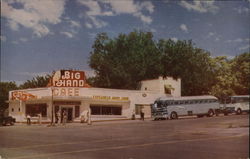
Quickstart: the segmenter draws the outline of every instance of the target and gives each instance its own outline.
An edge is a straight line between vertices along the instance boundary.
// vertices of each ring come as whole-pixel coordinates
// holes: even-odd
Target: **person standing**
[[[63,112],[63,125],[65,125],[67,120],[67,114],[65,110]]]
[[[141,120],[144,121],[144,108],[141,108],[141,114],[140,112],[141,118]]]
[[[42,121],[41,117],[42,119],[42,114],[40,112],[38,115],[38,122],[40,126],[41,124],[41,119]]]
[[[28,113],[27,116],[27,125],[31,125],[31,117]]]
[[[58,119],[57,120],[58,125],[62,124],[61,123],[61,113],[59,109],[56,114]]]

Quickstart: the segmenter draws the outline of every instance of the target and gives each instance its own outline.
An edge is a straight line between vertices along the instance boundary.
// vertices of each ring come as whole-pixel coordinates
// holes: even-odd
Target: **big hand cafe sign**
[[[53,95],[56,96],[79,96],[79,88],[86,87],[90,87],[86,82],[86,77],[84,72],[82,71],[65,70],[62,70],[55,72],[52,78],[52,79],[48,85],[48,86],[52,86],[56,88],[53,89]]]
[[[62,70],[55,72],[55,73],[52,78],[52,85],[55,87],[88,87],[90,86],[86,83],[86,79],[85,74],[83,71],[63,70]]]

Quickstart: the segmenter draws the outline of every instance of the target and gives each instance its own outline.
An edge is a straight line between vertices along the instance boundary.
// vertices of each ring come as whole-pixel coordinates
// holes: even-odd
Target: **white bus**
[[[217,98],[213,96],[188,96],[186,97],[177,97],[179,98],[173,97],[162,97],[157,99],[151,106],[151,113],[152,117],[154,120],[163,119],[176,119],[180,116],[191,116],[196,115],[199,117],[207,116],[210,117],[214,115],[215,114],[215,110],[220,108],[220,105]]]
[[[228,100],[227,98],[226,107],[228,108],[232,108],[234,112],[238,115],[243,113],[244,112],[248,112],[249,114],[249,95],[237,95],[233,96],[229,96]]]

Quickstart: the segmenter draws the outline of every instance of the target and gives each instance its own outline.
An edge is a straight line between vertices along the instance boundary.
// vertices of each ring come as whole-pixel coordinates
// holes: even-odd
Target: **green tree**
[[[8,101],[9,93],[9,91],[18,89],[18,88],[15,82],[0,82],[0,115],[3,115],[3,112],[6,111],[4,110],[8,108],[8,103],[5,101]]]
[[[216,82],[215,83],[211,89],[211,94],[212,94],[220,99],[223,99],[228,96],[236,94],[233,88],[233,87],[236,81],[236,78],[234,73],[232,72],[230,60],[228,60],[226,56],[218,56],[211,60],[211,64],[213,68],[213,70],[215,74],[215,78]]]
[[[50,75],[47,75],[43,76],[37,76],[32,79],[33,80],[28,80],[22,84],[21,84],[19,88],[21,89],[34,88],[42,87],[46,87],[49,82],[49,81],[51,77]]]
[[[182,78],[182,95],[186,96],[193,95],[198,95],[207,94],[211,88],[214,82],[213,77],[213,72],[210,63],[211,58],[210,53],[203,50],[199,48],[195,48],[191,40],[189,41],[179,41],[175,42],[169,39],[170,40],[160,40],[158,43],[158,47],[161,53],[162,53],[161,62],[162,69],[161,70],[163,76],[171,76],[175,78]]]
[[[96,76],[93,82],[94,86],[110,88],[129,89],[133,89],[137,88],[139,81],[150,78],[155,78],[159,76],[160,72],[160,52],[158,51],[154,42],[152,33],[148,32],[135,31],[126,35],[121,33],[116,39],[111,39],[104,33],[98,35],[93,45],[93,50],[91,53],[89,63],[90,67],[96,71]]]
[[[236,94],[239,95],[244,95],[249,94],[250,84],[249,80],[250,78],[250,52],[241,54],[240,55],[235,57],[231,62],[231,70],[234,74],[235,78],[235,82],[233,86],[233,88]]]

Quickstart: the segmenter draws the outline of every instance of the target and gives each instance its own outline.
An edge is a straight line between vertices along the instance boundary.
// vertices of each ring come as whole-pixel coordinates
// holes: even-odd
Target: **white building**
[[[179,79],[175,80],[169,77],[165,78],[159,77],[158,79],[141,81],[141,90],[127,90],[113,89],[97,88],[75,87],[50,87],[19,90],[9,91],[9,114],[17,119],[16,121],[25,123],[27,114],[31,115],[34,121],[38,113],[42,113],[42,122],[50,122],[52,118],[52,112],[62,111],[65,110],[68,115],[68,121],[73,121],[75,122],[80,121],[80,115],[86,110],[91,109],[91,114],[92,120],[107,120],[120,118],[123,119],[130,119],[135,112],[137,118],[139,118],[141,109],[143,108],[145,113],[145,117],[151,117],[151,110],[150,105],[158,98],[164,96],[172,96],[177,97],[181,96],[181,80]]]

